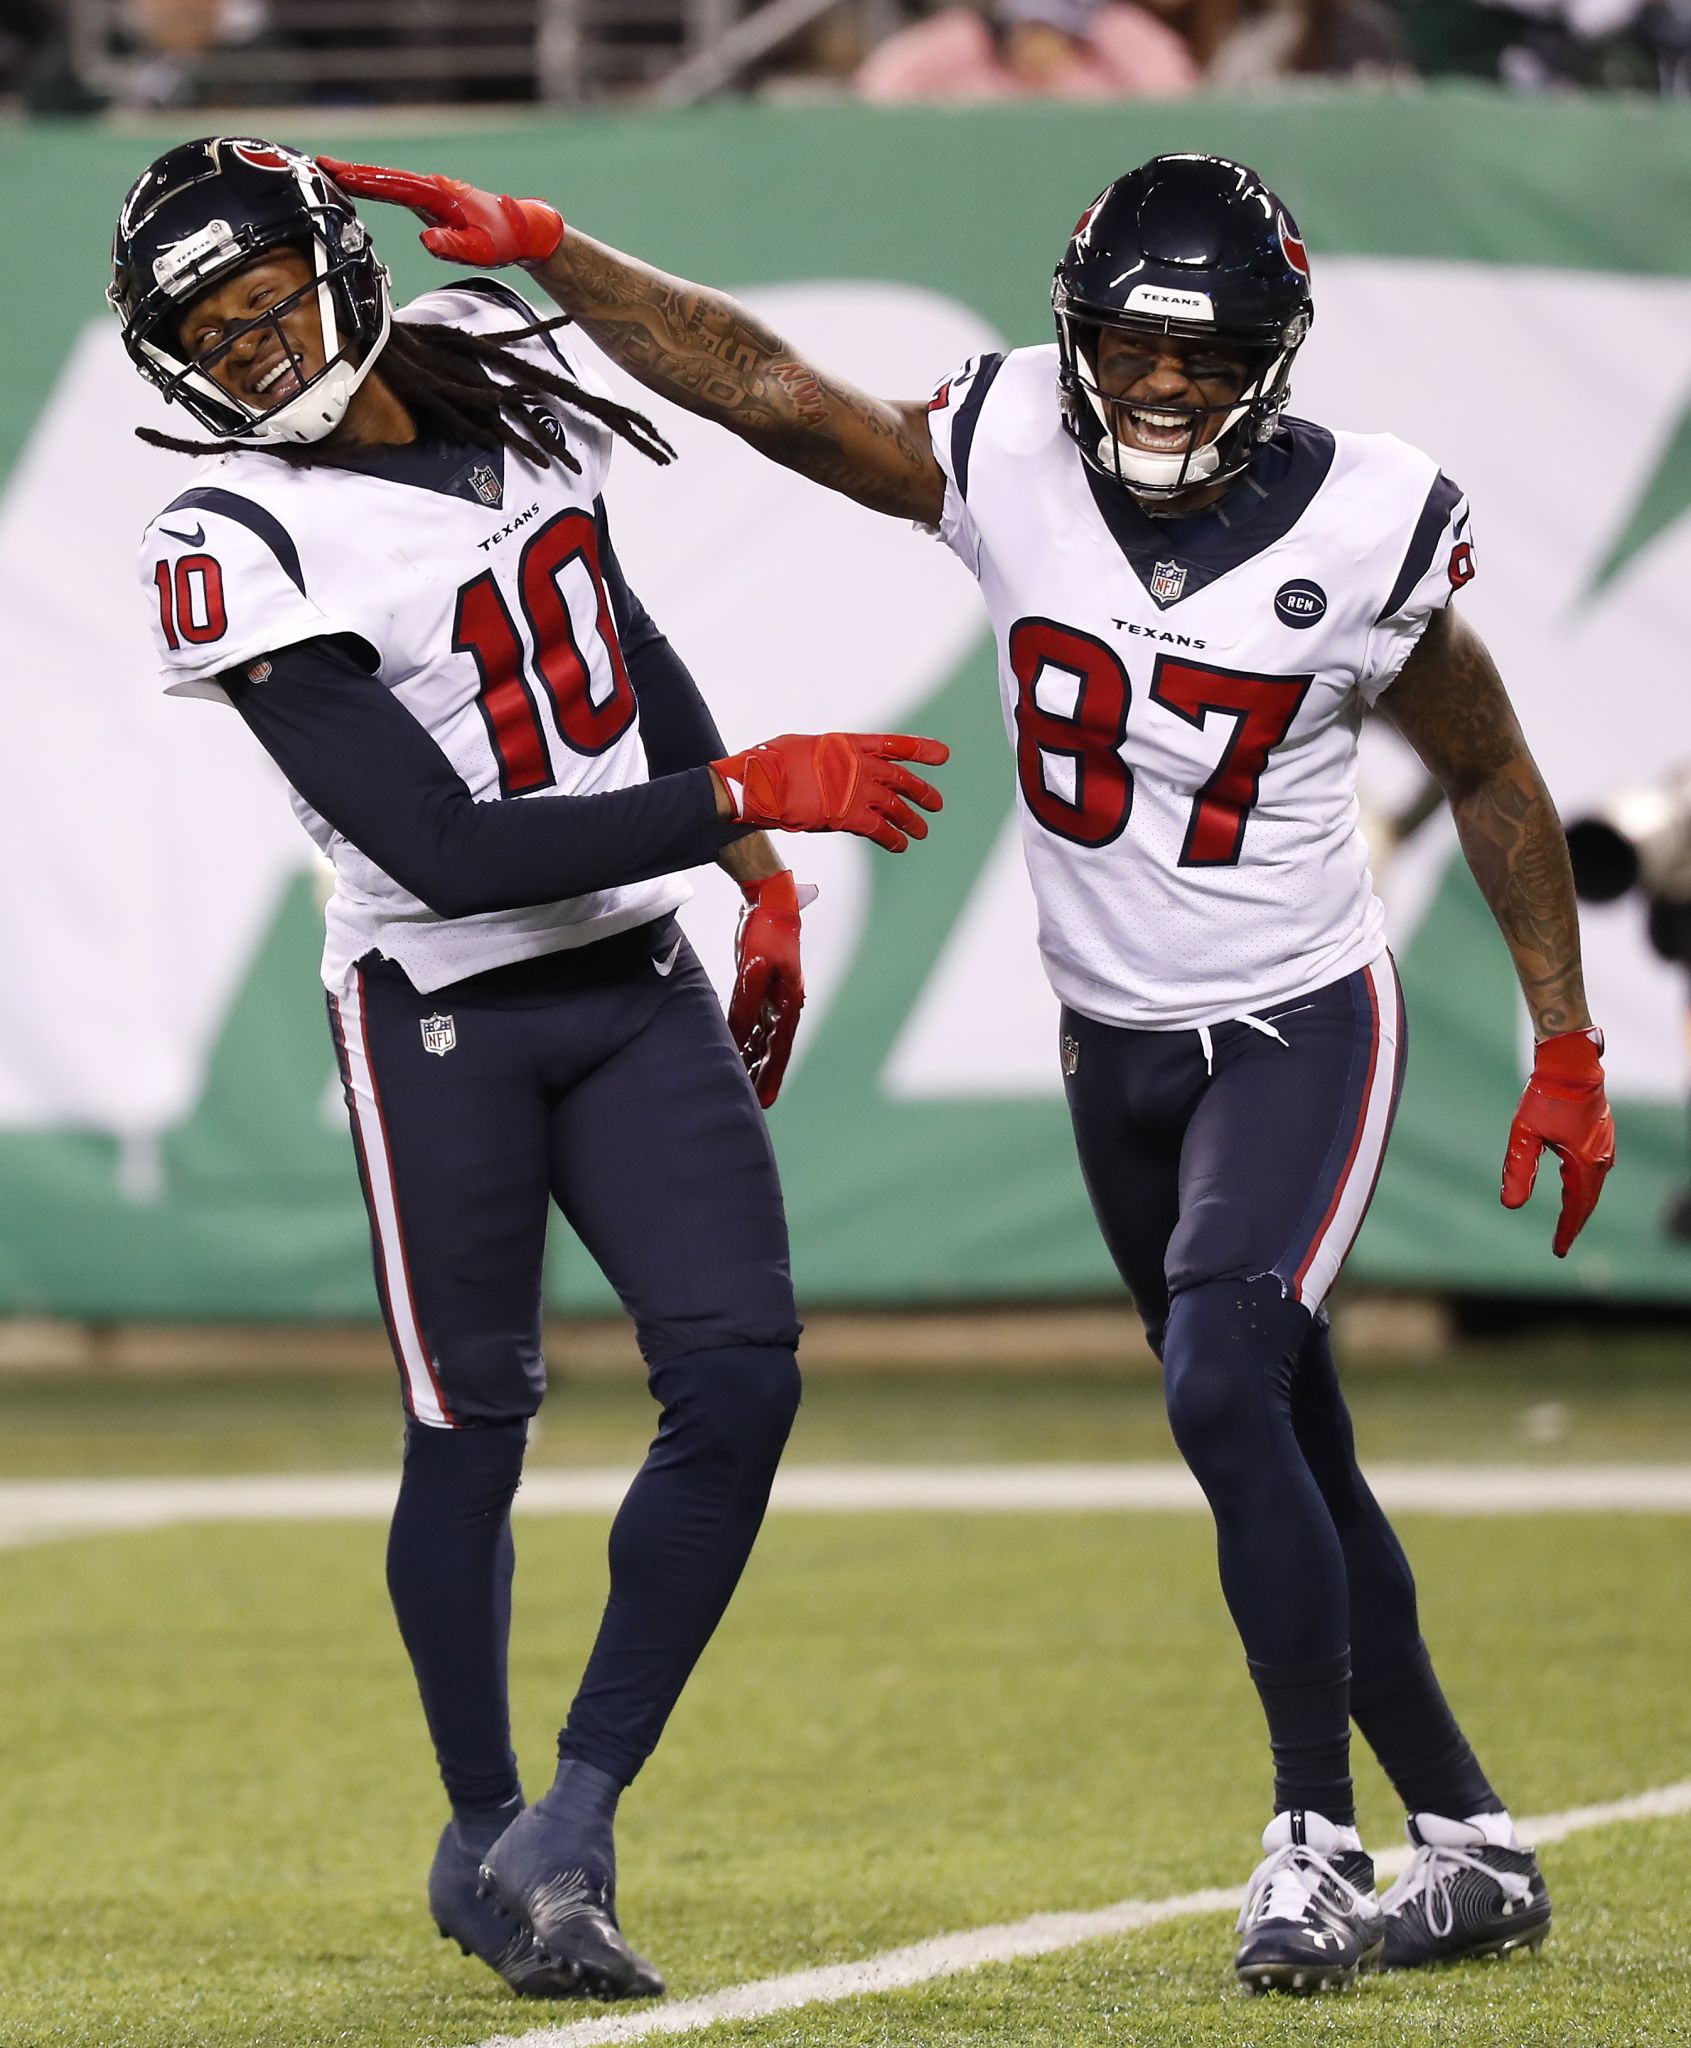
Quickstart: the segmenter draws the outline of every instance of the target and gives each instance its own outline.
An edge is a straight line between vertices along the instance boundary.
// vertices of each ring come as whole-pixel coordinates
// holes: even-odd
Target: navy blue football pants
[[[1389,955],[1327,988],[1205,1030],[1148,1031],[1117,1028],[1063,1010],[1061,1028],[1066,1088],[1084,1179],[1105,1240],[1162,1362],[1171,1430],[1215,1514],[1222,1585],[1269,1719],[1279,1803],[1352,1819],[1347,1733],[1353,1716],[1412,1808],[1465,1815],[1496,1804],[1439,1692],[1420,1636],[1414,1580],[1400,1544],[1361,1473],[1321,1304],[1362,1222],[1380,1168],[1401,1088],[1405,1042],[1401,1000]]]
[[[389,1545],[389,1584],[448,1792],[460,1811],[500,1805],[518,1790],[507,1715],[506,1660],[513,1554],[509,1520],[530,1418],[542,1400],[542,1266],[552,1200],[630,1312],[660,1413],[657,1437],[611,1528],[609,1604],[559,1748],[628,1783],[643,1763],[741,1575],[798,1402],[797,1335],[783,1207],[767,1128],[706,976],[672,918],[420,995],[394,963],[368,955],[330,1012],[371,1227],[377,1285],[409,1413],[404,1473]]]

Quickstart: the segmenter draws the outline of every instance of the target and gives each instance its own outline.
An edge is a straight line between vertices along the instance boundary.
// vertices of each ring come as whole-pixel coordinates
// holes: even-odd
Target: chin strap
[[[1219,437],[1189,455],[1159,454],[1122,444],[1106,427],[1094,449],[1095,458],[1105,470],[1114,470],[1129,486],[1150,492],[1172,494],[1211,479],[1220,466]]]

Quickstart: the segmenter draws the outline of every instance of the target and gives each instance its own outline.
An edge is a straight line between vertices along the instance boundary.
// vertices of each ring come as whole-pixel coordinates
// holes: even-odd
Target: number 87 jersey
[[[648,767],[604,573],[597,505],[612,445],[608,429],[559,398],[534,424],[575,460],[539,467],[513,451],[431,441],[348,452],[336,461],[295,466],[246,449],[213,458],[147,530],[140,561],[167,691],[225,699],[219,677],[234,670],[262,689],[268,656],[308,640],[353,638],[376,656],[378,677],[430,733],[477,802],[586,795],[647,781]],[[656,917],[687,899],[687,885],[673,876],[530,908],[442,919],[379,868],[295,795],[294,808],[337,872],[328,914],[324,982],[338,990],[354,962],[374,947],[398,962],[424,991],[520,959],[593,941]],[[535,318],[518,296],[491,280],[432,290],[398,317],[505,334]],[[590,377],[543,337],[519,342],[586,387]]]
[[[1118,1026],[1173,1029],[1213,1024],[1322,987],[1368,964],[1384,949],[1383,910],[1372,889],[1354,789],[1359,718],[1396,676],[1431,616],[1474,571],[1467,504],[1429,458],[1389,436],[1339,434],[1287,419],[1219,504],[1190,517],[1151,519],[1125,489],[1092,472],[1060,422],[1055,346],[977,358],[940,386],[929,408],[930,434],[947,483],[940,535],[979,579],[994,622],[1003,713],[1017,763],[1018,813],[1047,973],[1057,996],[1082,1014]]]

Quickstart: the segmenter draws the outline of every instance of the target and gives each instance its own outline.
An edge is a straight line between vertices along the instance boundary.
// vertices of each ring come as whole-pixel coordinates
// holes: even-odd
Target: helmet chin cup
[[[1106,431],[1097,444],[1096,459],[1100,467],[1115,472],[1134,493],[1151,496],[1171,495],[1210,480],[1219,466],[1219,458],[1213,442],[1189,455],[1159,454],[1126,446]]]
[[[358,381],[348,364],[340,364],[316,378],[300,393],[257,421],[249,431],[238,438],[260,447],[276,443],[307,445],[325,438],[342,423]]]

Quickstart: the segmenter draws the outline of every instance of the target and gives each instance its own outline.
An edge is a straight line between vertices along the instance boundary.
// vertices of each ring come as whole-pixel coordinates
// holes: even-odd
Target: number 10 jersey
[[[166,690],[227,701],[219,676],[236,670],[262,690],[268,655],[302,641],[349,636],[374,652],[378,677],[434,738],[476,802],[570,798],[626,788],[650,779],[637,711],[600,565],[596,513],[613,443],[608,427],[560,399],[530,409],[536,431],[573,459],[540,467],[511,450],[417,442],[299,466],[247,449],[214,457],[146,531],[140,560]],[[532,907],[444,918],[412,895],[294,793],[293,808],[336,872],[327,913],[323,981],[339,992],[356,960],[374,948],[398,963],[422,992],[522,959],[596,941],[675,909],[691,891],[674,875]],[[402,310],[401,320],[509,334],[537,317],[507,285],[483,279],[432,290]],[[587,390],[601,387],[546,335],[514,344]]]
[[[1354,788],[1359,718],[1395,678],[1431,616],[1474,571],[1468,505],[1428,457],[1389,436],[1340,434],[1288,420],[1217,506],[1190,517],[1151,519],[1127,491],[1091,471],[1060,421],[1055,347],[976,358],[938,388],[928,410],[933,443],[948,482],[940,534],[979,580],[994,622],[1004,717],[1017,764],[1017,807],[1047,973],[1057,996],[1082,1014],[1112,1025],[1170,1029],[1210,1025],[1328,985],[1374,960],[1384,948],[1383,910],[1372,888]]]

